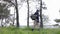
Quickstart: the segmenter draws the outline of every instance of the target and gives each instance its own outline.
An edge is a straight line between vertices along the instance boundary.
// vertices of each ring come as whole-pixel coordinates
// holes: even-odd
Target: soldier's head
[[[36,12],[39,12],[38,8]]]

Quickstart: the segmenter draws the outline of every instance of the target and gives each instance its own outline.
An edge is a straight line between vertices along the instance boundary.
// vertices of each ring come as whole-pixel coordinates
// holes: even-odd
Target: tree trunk
[[[29,0],[27,0],[28,11],[27,16],[27,27],[29,27]]]
[[[19,18],[18,7],[17,0],[15,0],[16,6],[15,4],[16,14],[16,19],[17,21],[16,20],[17,26],[18,28],[19,26]]]
[[[42,13],[42,0],[40,0],[40,27],[43,28],[43,24]]]

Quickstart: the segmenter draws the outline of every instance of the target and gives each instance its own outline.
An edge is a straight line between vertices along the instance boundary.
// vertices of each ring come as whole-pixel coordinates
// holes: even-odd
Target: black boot
[[[34,31],[34,29],[31,30]]]
[[[40,29],[36,29],[39,31],[40,31]]]

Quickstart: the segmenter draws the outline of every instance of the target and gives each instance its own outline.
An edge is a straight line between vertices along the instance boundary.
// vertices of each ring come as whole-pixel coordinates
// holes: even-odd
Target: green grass
[[[40,30],[39,32],[36,28],[34,31],[31,31],[31,28],[27,29],[29,28],[21,28],[11,27],[5,28],[7,27],[1,27],[0,30],[0,34],[60,34],[60,29],[59,28],[57,29],[40,29]]]

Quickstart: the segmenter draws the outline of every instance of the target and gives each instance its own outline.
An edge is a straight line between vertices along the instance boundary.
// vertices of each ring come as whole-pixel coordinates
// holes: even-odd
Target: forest
[[[53,9],[55,6],[52,7],[50,3],[50,7],[47,1],[47,0],[0,0],[0,34],[60,34],[60,17],[58,18],[56,16],[59,16],[57,15],[57,12],[59,13],[60,12],[60,10],[57,11],[57,9],[56,10],[55,9]],[[56,13],[56,15],[54,15],[54,12],[51,11],[55,10]],[[51,3],[55,5],[53,2],[53,1]],[[53,13],[50,13],[50,11]],[[52,16],[54,17],[52,18]],[[50,1],[50,0],[49,1]],[[57,1],[57,0],[56,0]],[[57,11],[57,12],[56,11]],[[48,12],[49,12],[49,13]]]

